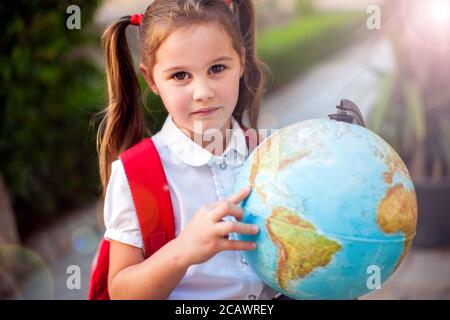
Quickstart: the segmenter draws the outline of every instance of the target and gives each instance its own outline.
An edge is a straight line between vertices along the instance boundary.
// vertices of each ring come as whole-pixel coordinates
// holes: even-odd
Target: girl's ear
[[[241,50],[241,54],[240,58],[241,62],[241,70],[240,77],[242,77],[244,73],[246,60],[246,52],[245,47],[242,47]]]
[[[139,63],[139,69],[141,72],[147,84],[152,91],[155,95],[159,95],[158,89],[157,88],[153,80],[150,72],[148,68],[143,63]]]

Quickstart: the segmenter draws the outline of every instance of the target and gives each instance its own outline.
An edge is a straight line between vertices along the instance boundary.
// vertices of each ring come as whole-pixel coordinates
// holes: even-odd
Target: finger
[[[219,222],[220,221],[226,216],[234,216],[237,220],[241,220],[243,216],[243,212],[242,208],[239,207],[227,200],[220,202],[214,209],[213,212],[213,218],[215,222]]]
[[[251,190],[251,186],[247,186],[235,194],[229,197],[228,200],[237,205],[238,204],[248,196]]]
[[[252,250],[256,249],[256,243],[254,242],[235,240],[227,240],[223,239],[222,241],[221,239],[220,245],[221,251],[226,250]]]
[[[248,234],[250,235],[257,234],[259,230],[258,231],[258,226],[254,224],[243,223],[234,221],[224,221],[226,222],[217,223],[216,228],[218,235],[222,236],[222,235],[231,233]]]

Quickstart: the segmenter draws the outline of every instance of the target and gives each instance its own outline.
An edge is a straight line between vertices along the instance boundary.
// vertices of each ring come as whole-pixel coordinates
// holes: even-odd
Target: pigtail
[[[111,171],[111,163],[119,157],[120,153],[137,143],[142,139],[146,130],[143,113],[140,107],[140,88],[138,80],[133,64],[132,59],[126,39],[126,27],[131,24],[130,15],[122,18],[108,27],[103,34],[102,38],[105,50],[106,69],[108,89],[108,104],[106,108],[102,113],[103,115],[97,135],[97,148],[99,155],[99,166],[103,195],[105,194]]]
[[[248,112],[248,120],[251,128],[257,129],[257,123],[259,115],[259,111],[262,98],[264,91],[264,86],[269,70],[268,66],[257,57],[256,48],[256,21],[255,8],[252,0],[236,0],[236,14],[239,20],[239,24],[245,50],[245,68],[243,77],[240,82],[240,93],[234,115],[242,127],[242,119],[245,108]]]

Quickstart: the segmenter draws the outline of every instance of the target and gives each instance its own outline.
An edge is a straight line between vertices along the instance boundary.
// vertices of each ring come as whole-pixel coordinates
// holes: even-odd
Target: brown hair
[[[255,9],[252,0],[233,0],[231,6],[226,5],[224,0],[156,0],[146,8],[139,30],[139,44],[141,57],[144,64],[151,70],[155,63],[157,50],[174,29],[199,23],[216,22],[230,36],[234,48],[240,57],[241,49],[245,48],[245,65],[243,77],[240,79],[238,100],[233,115],[242,127],[243,115],[247,113],[250,127],[256,130],[260,104],[263,93],[268,67],[256,56],[255,32]],[[102,113],[103,118],[100,124],[97,135],[97,147],[99,155],[99,165],[103,194],[105,194],[111,170],[111,164],[121,153],[141,140],[148,131],[144,122],[144,116],[140,106],[140,89],[125,35],[126,28],[130,23],[130,16],[126,16],[107,27],[102,37],[105,49],[107,81],[108,85],[108,105]]]

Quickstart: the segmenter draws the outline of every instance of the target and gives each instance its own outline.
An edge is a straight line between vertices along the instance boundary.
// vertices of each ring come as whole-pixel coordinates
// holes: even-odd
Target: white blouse
[[[159,154],[166,174],[174,212],[175,230],[176,237],[201,206],[229,197],[233,193],[235,179],[248,154],[244,133],[235,119],[232,119],[232,130],[231,139],[224,153],[220,156],[216,156],[195,143],[176,126],[169,114],[162,128],[152,139]],[[240,251],[222,251],[204,263],[190,266],[185,275],[168,299],[270,299],[277,295],[275,291],[263,283],[250,268],[243,257]],[[143,244],[138,221],[123,165],[119,159],[112,163],[112,170],[106,193],[104,209],[104,218],[106,229],[104,237],[137,247],[142,249]],[[234,219],[234,217],[226,217],[225,220]]]

